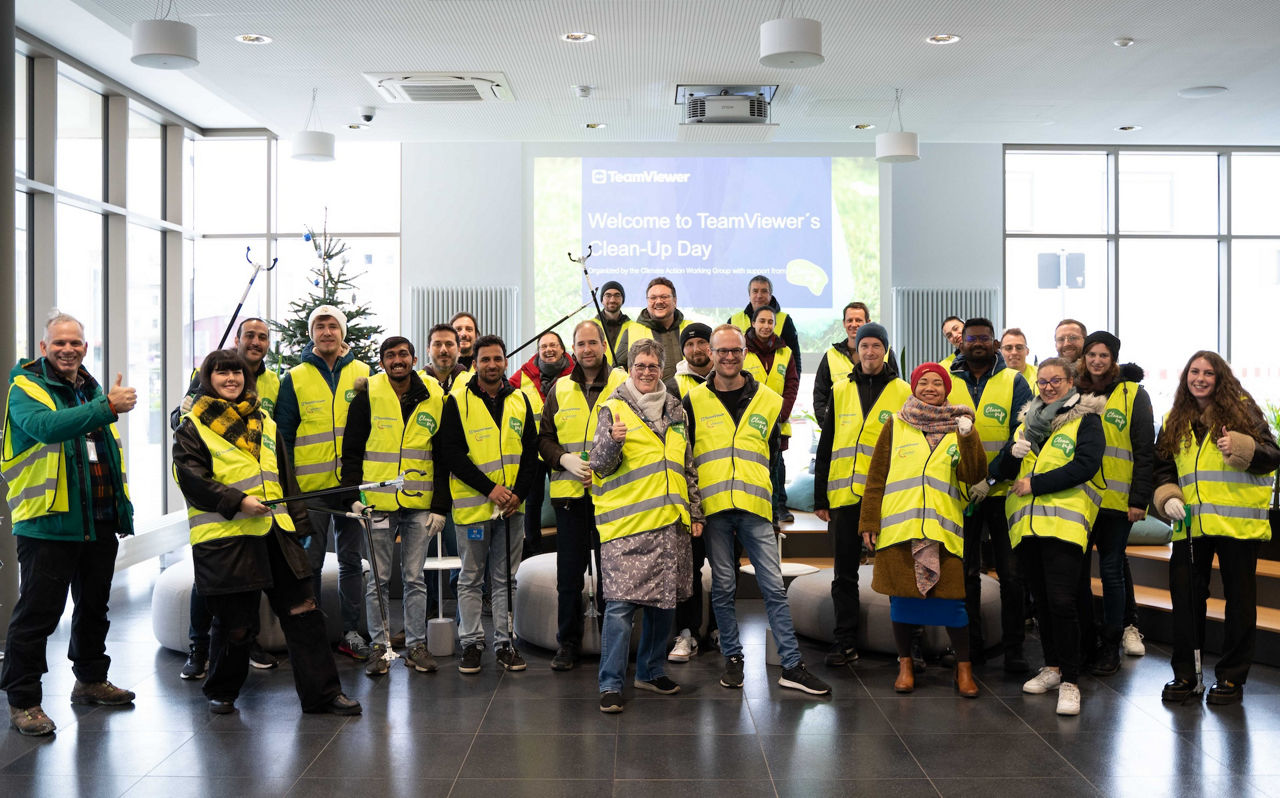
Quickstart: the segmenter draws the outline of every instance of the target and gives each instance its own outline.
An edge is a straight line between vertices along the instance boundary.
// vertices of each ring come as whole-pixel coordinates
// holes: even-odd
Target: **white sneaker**
[[[668,655],[668,661],[673,662],[687,662],[697,653],[698,647],[697,640],[690,635],[681,635],[677,637],[674,647]]]
[[[1130,625],[1124,628],[1122,636],[1122,646],[1125,654],[1129,656],[1141,657],[1145,655],[1145,644],[1142,642],[1144,637],[1140,632],[1136,626]]]
[[[1081,693],[1077,685],[1070,683],[1062,683],[1059,690],[1059,695],[1055,714],[1066,716],[1075,716],[1080,714]]]
[[[1029,694],[1042,694],[1059,687],[1062,682],[1060,672],[1047,667],[1042,667],[1036,676],[1024,683],[1022,691]]]

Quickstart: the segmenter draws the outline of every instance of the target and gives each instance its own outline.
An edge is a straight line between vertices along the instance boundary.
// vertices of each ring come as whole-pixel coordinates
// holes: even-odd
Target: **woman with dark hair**
[[[1155,505],[1171,522],[1183,522],[1175,532],[1170,565],[1170,589],[1173,605],[1174,646],[1171,661],[1175,677],[1163,687],[1162,700],[1182,702],[1197,692],[1198,681],[1192,650],[1202,647],[1212,559],[1217,556],[1226,601],[1223,652],[1215,668],[1216,681],[1205,700],[1214,705],[1240,702],[1253,656],[1256,631],[1256,567],[1260,542],[1271,539],[1267,510],[1280,451],[1259,406],[1237,380],[1228,364],[1216,353],[1204,350],[1194,353],[1181,373],[1172,408],[1167,415],[1156,442]]]
[[[252,371],[235,349],[210,352],[200,368],[200,391],[174,436],[173,453],[175,476],[187,503],[195,582],[214,616],[211,639],[209,676],[202,687],[214,714],[231,713],[249,669],[250,633],[264,590],[287,640],[295,684],[304,712],[359,715],[361,704],[343,695],[327,639],[324,619],[311,588],[311,567],[297,537],[312,534],[305,504],[290,502],[288,508],[264,503],[299,491],[284,451],[277,446],[276,425],[269,415],[262,412]]]

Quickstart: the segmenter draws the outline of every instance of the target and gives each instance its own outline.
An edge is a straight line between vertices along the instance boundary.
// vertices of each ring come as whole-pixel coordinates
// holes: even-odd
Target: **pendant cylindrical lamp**
[[[766,21],[760,25],[760,63],[765,66],[779,68],[802,68],[815,66],[823,63],[821,35],[821,25],[819,21],[805,18],[787,17]]]
[[[335,134],[309,129],[296,133],[292,143],[292,157],[297,160],[314,161],[333,161],[335,157]]]
[[[179,21],[164,19],[148,19],[133,23],[131,34],[133,49],[132,62],[141,66],[160,69],[186,69],[198,66],[196,27]]]
[[[913,132],[896,131],[883,133],[876,136],[876,161],[889,163],[908,162],[919,160],[918,135]]]

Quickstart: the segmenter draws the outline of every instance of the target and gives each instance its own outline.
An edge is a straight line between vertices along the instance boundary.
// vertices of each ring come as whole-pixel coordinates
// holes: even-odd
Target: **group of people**
[[[541,504],[551,501],[557,523],[557,648],[550,668],[567,672],[580,662],[584,636],[583,585],[598,561],[601,652],[598,678],[601,712],[621,712],[634,612],[643,614],[633,689],[672,695],[680,690],[664,663],[689,661],[717,630],[726,690],[742,687],[745,661],[734,608],[740,555],[752,562],[782,666],[779,685],[817,696],[832,690],[803,663],[787,603],[775,534],[788,521],[783,460],[802,369],[795,324],[774,299],[768,277],[751,278],[746,308],[716,327],[684,319],[671,280],[653,278],[636,320],[624,314],[625,289],[615,281],[602,286],[600,314],[575,326],[568,344],[553,330],[539,336],[536,353],[508,379],[507,345],[465,312],[430,328],[422,367],[412,341],[398,334],[381,341],[376,371],[353,357],[342,310],[322,304],[308,318],[311,341],[283,377],[265,367],[269,326],[256,317],[240,321],[234,347],[206,355],[174,420],[174,475],[187,502],[194,570],[190,649],[182,678],[200,679],[212,713],[232,713],[250,667],[275,663],[255,642],[261,593],[281,622],[303,711],[357,715],[362,707],[342,692],[318,599],[326,550],[336,553],[341,630],[338,652],[364,662],[369,677],[385,676],[396,657],[384,609],[398,540],[404,596],[404,665],[418,674],[439,669],[426,640],[444,574],[424,571],[430,543],[462,562],[455,578],[461,674],[481,672],[487,640],[482,616],[491,612],[494,661],[508,672],[527,668],[513,636],[512,594],[521,559],[541,549]],[[1174,677],[1164,698],[1182,701],[1197,691],[1192,652],[1202,638],[1210,563],[1217,554],[1227,588],[1226,644],[1209,701],[1239,701],[1252,656],[1257,542],[1269,536],[1265,507],[1280,453],[1260,410],[1219,355],[1198,351],[1188,363],[1158,438],[1140,368],[1119,363],[1120,340],[1068,319],[1056,328],[1057,356],[1030,366],[1025,335],[979,318],[944,320],[942,331],[957,351],[941,363],[923,363],[903,380],[887,331],[854,301],[842,311],[846,337],[825,351],[814,376],[813,407],[821,428],[814,468],[815,513],[828,525],[833,558],[834,642],[824,662],[838,668],[858,661],[859,565],[874,552],[873,589],[888,595],[899,662],[895,690],[913,691],[923,626],[946,627],[960,695],[978,696],[973,667],[988,655],[980,611],[985,542],[999,580],[1003,666],[1010,673],[1030,670],[1023,649],[1028,600],[1035,609],[1046,665],[1022,688],[1029,693],[1058,692],[1058,713],[1078,714],[1080,669],[1104,676],[1119,669],[1120,651],[1142,653],[1124,550],[1130,529],[1152,506],[1193,542],[1176,546],[1170,565],[1175,618]],[[106,604],[118,536],[130,534],[132,516],[114,421],[137,402],[120,377],[105,393],[81,365],[87,348],[81,323],[60,313],[47,324],[39,358],[13,368],[2,466],[18,541],[21,582],[0,677],[15,729],[34,736],[55,730],[40,704],[45,647],[70,591],[76,604],[69,655],[77,678],[73,703],[128,704],[134,695],[107,682]],[[1094,620],[1088,558],[1096,545],[1102,585],[1102,618]],[[703,619],[700,573],[710,564],[712,618]]]

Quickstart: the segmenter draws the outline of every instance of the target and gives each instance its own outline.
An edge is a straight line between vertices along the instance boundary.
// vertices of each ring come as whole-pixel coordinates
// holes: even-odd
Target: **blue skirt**
[[[962,627],[967,626],[968,620],[964,599],[917,598],[890,596],[890,615],[893,622],[927,626]]]

